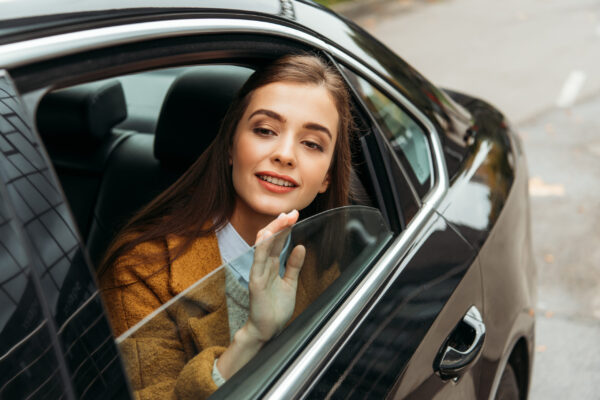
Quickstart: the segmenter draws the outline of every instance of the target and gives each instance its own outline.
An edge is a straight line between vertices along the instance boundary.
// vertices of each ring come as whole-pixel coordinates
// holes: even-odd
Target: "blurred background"
[[[352,19],[393,50],[436,85],[475,95],[494,104],[503,111],[522,137],[528,159],[533,243],[538,269],[539,288],[536,315],[536,354],[529,399],[600,399],[600,331],[600,133],[600,0],[330,0],[321,2]]]

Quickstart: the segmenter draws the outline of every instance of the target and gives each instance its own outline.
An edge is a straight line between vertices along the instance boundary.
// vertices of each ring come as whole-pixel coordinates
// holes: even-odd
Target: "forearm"
[[[237,332],[235,334],[232,342],[223,354],[219,358],[217,362],[217,367],[222,377],[227,380],[232,376],[257,354],[264,344],[264,342],[257,339],[250,324],[247,323]]]

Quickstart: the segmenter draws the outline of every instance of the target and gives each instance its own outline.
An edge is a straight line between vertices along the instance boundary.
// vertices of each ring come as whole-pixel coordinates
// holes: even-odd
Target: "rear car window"
[[[219,342],[218,338],[206,336],[208,332],[228,336],[234,334],[231,315],[229,331],[218,330],[219,322],[228,316],[219,315],[219,309],[214,307],[217,298],[227,298],[228,308],[240,295],[230,291],[231,280],[236,278],[237,263],[252,262],[255,253],[266,252],[268,260],[278,266],[284,265],[287,257],[295,246],[302,245],[306,247],[306,256],[299,282],[297,303],[292,320],[277,337],[268,342],[254,358],[214,394],[219,398],[239,398],[241,387],[247,397],[260,396],[273,380],[318,331],[328,316],[357,283],[393,237],[378,209],[362,206],[349,206],[326,211],[300,222],[264,241],[236,259],[219,267],[166,303],[136,325],[117,338],[127,370],[157,375],[139,378],[136,374],[130,378],[133,391],[144,390],[144,381],[160,385],[160,376],[168,381],[173,374],[163,373],[154,368],[140,370],[137,365],[150,365],[151,360],[143,360],[144,356],[170,352],[173,359],[179,359],[178,353],[185,350],[185,342],[182,346],[174,345],[172,338],[193,338],[201,357],[204,351],[210,352],[210,345]],[[207,329],[206,320],[210,320],[211,328]]]

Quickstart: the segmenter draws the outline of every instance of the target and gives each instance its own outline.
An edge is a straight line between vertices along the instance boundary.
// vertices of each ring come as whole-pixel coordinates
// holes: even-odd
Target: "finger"
[[[266,272],[268,272],[268,282],[271,283],[276,279],[280,277],[279,272],[280,261],[278,256],[274,256],[276,257],[269,257],[268,262],[267,260]]]
[[[264,240],[263,236],[264,232],[268,231],[274,234],[284,229],[289,226],[293,225],[297,220],[299,216],[298,210],[292,210],[291,212],[286,214],[284,213],[281,214],[275,219],[257,233],[257,241]]]
[[[297,245],[292,251],[287,261],[286,266],[285,273],[283,279],[290,283],[297,284],[300,272],[305,260],[306,250],[303,245]]]
[[[286,227],[286,230],[278,232],[273,238],[272,242],[272,246],[270,250],[270,255],[274,257],[279,257],[284,247],[288,240],[290,229]]]
[[[262,238],[261,242],[256,245],[254,255],[253,263],[251,268],[250,275],[251,279],[260,277],[264,274],[267,261],[269,256],[271,252],[271,248],[273,244],[272,235],[268,230],[267,232],[261,235]]]

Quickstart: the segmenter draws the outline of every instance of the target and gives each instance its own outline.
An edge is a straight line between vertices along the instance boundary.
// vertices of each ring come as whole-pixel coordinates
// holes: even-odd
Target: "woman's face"
[[[318,193],[326,192],[329,182],[328,172],[334,151],[337,136],[338,114],[333,100],[327,89],[321,86],[288,82],[276,82],[256,89],[252,95],[248,106],[237,126],[230,152],[233,184],[236,192],[236,211],[244,210],[266,216],[273,216],[295,209],[301,210],[310,204]]]

